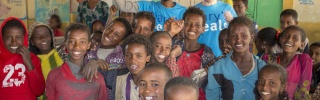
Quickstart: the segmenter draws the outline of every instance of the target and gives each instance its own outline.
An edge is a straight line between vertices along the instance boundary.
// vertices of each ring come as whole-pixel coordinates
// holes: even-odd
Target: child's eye
[[[264,81],[260,80],[258,80],[259,85],[260,84],[264,84]]]
[[[127,53],[125,55],[126,58],[131,58],[131,54]]]
[[[141,58],[143,56],[141,55],[137,55],[138,58]]]
[[[154,46],[158,48],[161,46],[159,45]]]
[[[79,43],[84,44],[86,43],[86,41],[82,41]]]
[[[274,82],[270,82],[271,86],[272,85],[276,84]]]
[[[159,84],[152,84],[152,86],[157,87],[155,86],[159,86]]]
[[[74,44],[76,42],[72,41],[68,41],[68,43]]]
[[[146,84],[144,83],[140,83],[139,86],[146,86]]]
[[[171,47],[167,47],[165,48],[171,50]]]

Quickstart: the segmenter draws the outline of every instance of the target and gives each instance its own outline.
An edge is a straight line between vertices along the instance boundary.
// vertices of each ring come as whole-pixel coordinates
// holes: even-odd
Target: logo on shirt
[[[23,84],[25,80],[26,77],[24,73],[25,73],[26,69],[25,65],[21,64],[22,63],[18,63],[14,66],[10,64],[11,65],[5,65],[5,67],[3,69],[3,73],[7,74],[2,83],[2,87],[13,87],[14,85],[16,86],[20,86],[20,84]],[[18,77],[13,77],[12,78],[13,74],[18,74]]]

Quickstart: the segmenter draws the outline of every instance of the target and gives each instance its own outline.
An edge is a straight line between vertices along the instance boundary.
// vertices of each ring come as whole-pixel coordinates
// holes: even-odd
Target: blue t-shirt
[[[216,4],[209,6],[205,6],[200,3],[196,4],[195,7],[197,7],[203,10],[206,15],[206,21],[205,30],[204,34],[200,35],[198,41],[200,44],[204,44],[211,48],[216,58],[222,55],[222,51],[219,48],[219,42],[218,38],[221,30],[225,29],[223,28],[228,28],[228,21],[227,23],[225,16],[224,18],[224,14],[226,11],[230,11],[233,16],[233,17],[237,17],[237,16],[233,8],[229,5],[220,1],[219,0]]]
[[[175,20],[179,20],[182,19],[183,15],[187,8],[183,6],[178,4],[179,3],[174,2],[175,4],[175,6],[171,8],[167,8],[160,3],[161,2],[147,1],[138,1],[139,11],[148,11],[153,13],[156,19],[155,25],[155,31],[163,31],[164,29],[164,24],[166,20],[174,16]]]

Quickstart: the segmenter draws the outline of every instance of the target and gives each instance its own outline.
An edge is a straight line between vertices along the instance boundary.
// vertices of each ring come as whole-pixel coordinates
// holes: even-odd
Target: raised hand
[[[93,78],[93,77],[98,78],[97,74],[99,66],[102,70],[107,70],[109,67],[107,63],[103,60],[100,59],[96,60],[91,59],[81,70],[81,72],[83,76],[85,79],[86,80],[89,82],[91,82]]]
[[[34,65],[33,67],[30,54],[30,52],[28,48],[24,46],[20,46],[17,50],[17,53],[21,55],[23,59],[24,63],[27,67],[29,71],[34,69]]]
[[[230,11],[226,11],[224,14],[224,15],[226,19],[226,21],[230,23],[233,19],[234,18]]]
[[[109,11],[111,16],[115,16],[117,14],[118,10],[115,5],[111,5],[113,6],[110,6]]]
[[[184,20],[173,20],[175,21],[171,22],[169,31],[168,31],[172,38],[173,37],[176,35],[183,29],[184,25]]]
[[[182,49],[180,45],[175,45],[170,54],[170,57],[175,58],[181,55],[182,53]]]

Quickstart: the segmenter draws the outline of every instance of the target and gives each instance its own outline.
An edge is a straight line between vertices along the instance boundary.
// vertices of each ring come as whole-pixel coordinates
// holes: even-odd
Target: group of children
[[[54,16],[49,21],[49,25],[36,22],[27,29],[21,20],[14,17],[7,18],[1,25],[0,29],[1,35],[0,54],[1,62],[0,80],[2,80],[2,87],[0,91],[0,100],[10,100],[21,99],[32,100],[36,99],[61,100],[89,99],[98,100],[189,100],[233,99],[248,100],[254,99],[273,100],[306,99],[310,99],[309,89],[313,94],[312,98],[316,99],[320,97],[320,73],[319,69],[320,63],[320,42],[310,44],[310,52],[308,48],[308,42],[305,31],[297,25],[297,14],[292,8],[281,12],[281,31],[268,27],[256,32],[257,27],[254,22],[244,16],[242,11],[247,9],[247,0],[234,0],[235,10],[220,1],[209,9],[216,8],[226,10],[224,17],[220,19],[224,23],[220,33],[212,34],[213,28],[207,29],[207,25],[212,23],[208,13],[206,3],[196,5],[185,10],[181,16],[175,16],[180,18],[169,18],[160,26],[156,26],[159,24],[157,16],[148,11],[139,11],[147,8],[132,9],[135,14],[129,18],[123,18],[125,13],[121,13],[121,16],[106,23],[99,20],[93,21],[91,26],[79,23],[73,23],[68,26],[65,31],[63,44],[58,47],[53,37],[62,34],[55,32],[60,26],[53,26],[60,20]],[[204,69],[206,75],[202,84],[192,79],[192,74],[198,69]],[[251,49],[254,42],[258,51],[258,56],[253,55]],[[160,3],[154,3],[156,7],[167,9]],[[151,6],[144,2],[133,6]],[[184,9],[180,4],[173,9]],[[217,37],[217,39],[206,40],[206,37]],[[215,47],[218,43],[220,48],[218,53]],[[162,27],[164,31],[152,31],[160,29]],[[116,9],[113,5],[109,11]],[[124,17],[129,17],[130,13]]]

